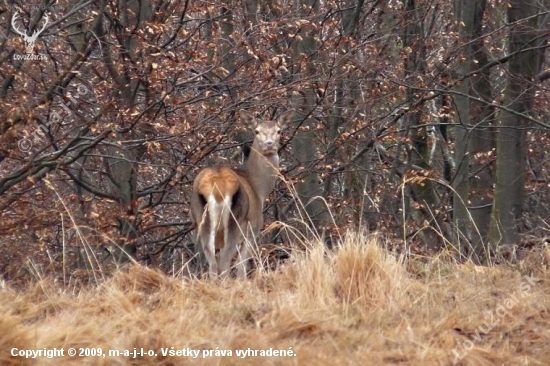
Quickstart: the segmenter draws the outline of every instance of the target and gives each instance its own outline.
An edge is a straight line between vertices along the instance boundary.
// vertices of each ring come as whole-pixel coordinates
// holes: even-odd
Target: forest
[[[257,357],[191,360],[161,356],[161,348],[246,350],[293,347],[296,357],[271,357],[267,364],[375,364],[541,364],[550,355],[543,345],[549,341],[550,181],[550,1],[544,0],[105,0],[3,0],[0,7],[0,296],[5,316],[0,325],[10,336],[0,336],[0,349],[67,347],[70,332],[74,347],[146,347],[157,350],[158,357],[142,357],[138,364],[257,364]],[[264,223],[248,280],[206,281],[197,248],[190,208],[193,182],[202,168],[215,165],[236,167],[249,155],[253,134],[241,123],[240,110],[272,121],[292,109],[295,114],[280,140],[280,178],[264,205]],[[487,311],[496,309],[521,288],[521,296],[494,331],[478,333]],[[158,315],[158,322],[132,336],[111,323],[125,322],[137,330],[150,312]],[[130,357],[88,359],[91,364],[130,364]],[[18,365],[22,359],[1,351],[0,363]],[[82,327],[79,334],[72,333],[70,318]],[[59,359],[40,358],[40,364],[58,364]],[[188,317],[204,322],[195,331]],[[183,330],[162,330],[177,322]],[[368,342],[367,355],[356,348]],[[210,317],[222,318],[222,330]],[[181,334],[193,334],[181,344]],[[531,282],[527,296],[525,275]]]

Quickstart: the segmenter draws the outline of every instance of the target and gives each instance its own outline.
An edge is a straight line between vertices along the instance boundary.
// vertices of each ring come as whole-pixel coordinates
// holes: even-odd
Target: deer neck
[[[267,156],[262,155],[261,153],[252,146],[249,156],[242,166],[241,169],[247,173],[249,182],[251,184],[261,200],[262,204],[273,189],[276,183],[279,165],[279,158],[278,154]]]

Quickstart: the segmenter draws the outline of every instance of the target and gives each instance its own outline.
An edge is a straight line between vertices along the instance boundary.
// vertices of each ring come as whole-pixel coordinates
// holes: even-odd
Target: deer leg
[[[210,278],[215,278],[218,274],[218,264],[216,260],[215,253],[215,235],[216,233],[213,227],[211,229],[208,236],[208,241],[206,245],[202,245],[203,241],[201,239],[201,244],[203,251],[208,263],[209,267],[209,274]]]
[[[227,242],[224,247],[220,251],[220,265],[219,269],[221,278],[225,279],[229,276],[231,268],[231,262],[234,256],[236,251],[236,246],[235,248],[234,242]]]
[[[242,235],[238,226],[232,219],[231,222],[228,226],[228,230],[226,230],[225,241],[224,248],[220,252],[220,272],[224,278],[228,276],[230,272],[231,268],[231,263],[238,249],[238,245],[242,240]]]
[[[248,264],[250,257],[250,246],[255,245],[255,236],[253,232],[254,231],[247,227],[246,235],[244,239],[240,244],[238,252],[239,253],[237,267],[237,274],[239,278],[247,278],[248,268]]]
[[[248,250],[246,246],[246,244],[243,240],[243,242],[240,246],[237,267],[237,275],[238,277],[243,279],[247,278],[248,266],[248,258],[249,260]]]
[[[199,232],[200,227],[196,229],[195,238],[195,248],[194,246],[195,257],[199,271],[199,273],[201,273],[205,271],[207,263],[206,259],[205,254],[204,248],[202,244],[202,239],[203,233]]]

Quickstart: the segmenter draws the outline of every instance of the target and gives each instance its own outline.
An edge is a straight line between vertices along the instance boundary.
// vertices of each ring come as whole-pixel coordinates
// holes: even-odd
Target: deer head
[[[47,14],[44,14],[45,20],[44,24],[40,30],[35,30],[32,35],[33,36],[28,36],[26,33],[19,30],[16,25],[16,22],[19,17],[18,13],[16,11],[12,17],[11,25],[14,31],[23,37],[26,47],[26,53],[29,54],[33,52],[35,42],[38,37],[44,30],[49,20]]]

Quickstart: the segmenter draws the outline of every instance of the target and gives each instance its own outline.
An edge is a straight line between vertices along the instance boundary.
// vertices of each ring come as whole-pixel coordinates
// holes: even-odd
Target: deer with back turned
[[[239,277],[246,277],[251,245],[255,245],[256,239],[263,225],[263,214],[264,202],[274,187],[278,176],[279,160],[278,150],[281,131],[292,121],[293,111],[288,111],[275,120],[258,120],[247,111],[240,111],[240,120],[254,132],[255,136],[249,155],[238,169],[222,166],[205,168],[199,173],[194,182],[191,200],[191,218],[195,225],[196,243],[198,250],[202,251],[208,263],[210,277],[226,277],[230,274],[232,260],[238,252],[237,269]],[[219,250],[219,258],[216,258],[216,250]]]

